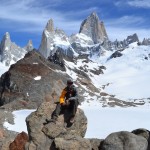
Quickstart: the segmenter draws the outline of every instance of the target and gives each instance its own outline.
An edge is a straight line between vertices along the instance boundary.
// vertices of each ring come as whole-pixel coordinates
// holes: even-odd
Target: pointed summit
[[[33,50],[33,45],[32,40],[29,40],[25,48],[28,52],[32,50]]]
[[[95,44],[102,42],[106,39],[108,39],[108,38],[104,25],[104,23],[100,21],[98,15],[94,12],[92,13],[91,14],[91,15],[87,17],[88,18],[84,20],[81,25],[79,33],[82,33],[88,36],[92,39]]]
[[[50,19],[47,24],[46,26],[46,30],[50,32],[54,32],[54,26],[53,19]]]
[[[8,66],[13,63],[15,63],[15,62],[23,57],[24,57],[24,56],[27,51],[24,49],[20,47],[13,42],[12,42],[10,38],[10,34],[7,32],[6,32],[0,44],[0,61],[5,63],[6,66]]]
[[[10,35],[9,32],[6,32],[4,36],[5,41],[6,39],[10,39]]]
[[[96,12],[92,12],[89,17],[91,17],[95,18],[99,20],[99,18]]]

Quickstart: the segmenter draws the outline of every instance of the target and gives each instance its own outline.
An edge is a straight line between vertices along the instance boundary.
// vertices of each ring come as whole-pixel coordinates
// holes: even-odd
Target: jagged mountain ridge
[[[109,38],[107,34],[107,30],[106,30],[103,22],[101,21],[96,13],[93,13],[86,18],[81,24],[80,28],[79,33],[71,35],[72,36],[67,36],[63,30],[58,29],[54,27],[54,23],[52,19],[49,20],[43,32],[41,43],[39,49],[40,53],[46,58],[50,57],[50,56],[55,54],[57,50],[70,57],[76,57],[79,55],[83,54],[87,54],[90,56],[95,55],[100,56],[102,50],[104,49],[109,51],[116,50],[122,50],[128,47],[128,45],[134,42],[138,42],[138,43],[143,45],[148,44],[148,40],[144,40],[143,42],[140,42],[138,37],[136,33],[127,37],[127,38],[122,41],[117,40],[113,42],[109,40]]]
[[[43,32],[41,43],[39,49],[40,53],[46,58],[47,58],[51,55],[56,51],[57,47],[61,48],[62,52],[66,55],[70,57],[76,56],[79,54],[86,53],[90,54],[92,50],[97,52],[99,48],[100,49],[99,45],[105,41],[108,40],[108,37],[104,26],[102,22],[101,23],[96,13],[92,13],[81,25],[79,33],[72,35],[69,37],[67,36],[63,30],[57,29],[54,28],[54,23],[52,19],[49,20]],[[92,25],[96,24],[95,25],[95,26]],[[85,32],[88,31],[90,32]]]
[[[29,40],[28,45],[23,48],[20,47],[13,42],[11,41],[10,34],[7,32],[6,32],[0,44],[0,62],[5,63],[6,66],[10,66],[12,64],[16,62],[20,59],[24,57],[24,56],[27,52],[32,50],[33,49],[33,45],[31,40]]]

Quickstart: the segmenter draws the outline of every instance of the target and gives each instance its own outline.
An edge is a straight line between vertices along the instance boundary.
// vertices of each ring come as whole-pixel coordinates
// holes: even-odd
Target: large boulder
[[[10,108],[14,110],[22,108],[27,108],[31,109],[36,108],[44,101],[49,101],[50,99],[54,101],[58,101],[58,99],[62,90],[65,86],[66,81],[69,75],[57,70],[61,70],[61,67],[55,64],[48,61],[36,51],[32,51],[28,53],[27,53],[24,58],[19,61],[15,64],[10,67],[9,71],[3,74],[0,79],[0,106],[5,105],[2,107],[6,108]]]
[[[135,135],[135,134],[125,131],[120,131],[122,132],[118,132],[110,134],[104,141],[102,146],[101,150],[147,150],[148,144],[148,143],[145,137]]]
[[[71,124],[67,122],[69,115],[68,117],[69,112],[66,111],[65,113],[59,116],[57,121],[55,125],[54,121],[47,124],[45,124],[45,120],[48,119],[50,119],[53,112],[56,106],[53,102],[43,102],[39,108],[34,112],[29,115],[26,120],[29,137],[29,141],[26,145],[26,150],[33,150],[31,149],[38,150],[49,150],[51,146],[51,148],[56,146],[60,148],[58,149],[64,149],[59,147],[61,147],[59,143],[62,141],[64,143],[66,139],[70,141],[66,141],[72,143],[74,138],[78,140],[76,140],[76,144],[80,145],[81,142],[85,147],[89,147],[86,145],[89,145],[89,141],[85,139],[82,138],[84,137],[87,127],[87,119],[84,114],[84,112],[80,109],[78,109],[75,118],[75,122],[72,124]],[[86,141],[85,143],[83,142]],[[53,144],[56,143],[58,144]]]

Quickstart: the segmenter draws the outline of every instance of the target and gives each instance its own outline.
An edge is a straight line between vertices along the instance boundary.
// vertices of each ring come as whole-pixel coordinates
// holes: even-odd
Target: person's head
[[[70,87],[73,83],[73,81],[70,77],[67,81],[67,86],[69,86]]]

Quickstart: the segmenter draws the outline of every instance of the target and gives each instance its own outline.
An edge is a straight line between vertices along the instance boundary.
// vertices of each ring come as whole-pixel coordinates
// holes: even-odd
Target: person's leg
[[[68,101],[70,102],[69,106],[70,114],[71,112],[70,118],[70,122],[73,123],[74,122],[74,118],[77,110],[78,105],[78,101],[76,100],[70,100],[72,101]]]
[[[52,117],[50,118],[58,120],[57,119],[60,113],[62,108],[61,109],[61,105],[62,104],[58,103],[53,113],[52,112]]]

